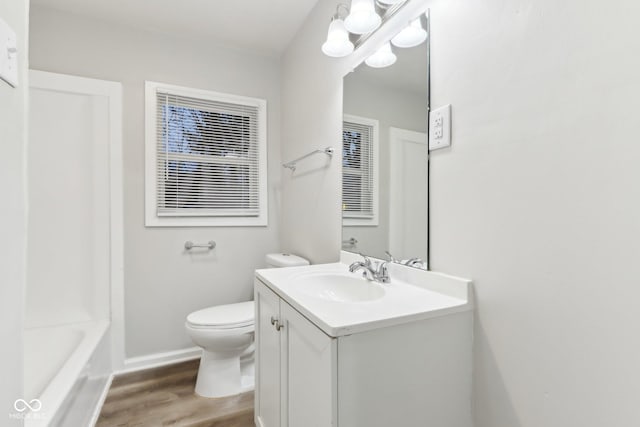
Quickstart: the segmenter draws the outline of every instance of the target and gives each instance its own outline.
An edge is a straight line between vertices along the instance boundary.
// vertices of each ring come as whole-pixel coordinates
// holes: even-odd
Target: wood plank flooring
[[[254,397],[252,392],[226,398],[211,399],[197,396],[194,390],[199,360],[195,360],[163,367],[118,376],[114,379],[109,391],[96,426],[101,427],[177,426],[181,427],[254,427]]]

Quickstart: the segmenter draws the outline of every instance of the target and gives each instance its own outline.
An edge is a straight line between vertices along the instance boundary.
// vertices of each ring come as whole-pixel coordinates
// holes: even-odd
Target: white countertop
[[[384,296],[376,300],[356,302],[340,302],[327,300],[312,296],[300,289],[303,284],[301,277],[310,274],[349,274],[359,278],[361,273],[348,273],[348,265],[354,258],[343,256],[342,263],[322,264],[298,267],[256,270],[256,277],[309,320],[331,337],[343,336],[389,326],[471,310],[471,281],[447,275],[394,264],[389,264],[390,283],[377,285],[385,288]]]

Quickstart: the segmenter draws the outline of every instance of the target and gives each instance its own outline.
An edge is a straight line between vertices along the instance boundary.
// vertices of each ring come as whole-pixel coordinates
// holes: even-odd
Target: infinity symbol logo
[[[38,399],[33,399],[28,402],[23,399],[17,399],[14,403],[14,407],[16,411],[20,412],[24,412],[28,409],[32,411],[37,412],[42,408],[42,402]]]

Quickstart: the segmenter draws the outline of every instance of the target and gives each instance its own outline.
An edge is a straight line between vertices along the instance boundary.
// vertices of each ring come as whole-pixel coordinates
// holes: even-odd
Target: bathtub
[[[108,352],[108,337],[109,321],[101,320],[55,326],[33,328],[24,330],[24,394],[29,402],[38,399],[41,403],[41,407],[24,414],[25,427],[88,426],[95,424],[98,411],[110,382]]]
[[[120,367],[124,354],[124,321],[122,173],[121,83],[112,82],[31,70],[29,74],[29,137],[26,156],[28,165],[28,199],[26,275],[24,323],[24,393],[13,417],[24,418],[26,427],[90,427],[95,419],[114,367]],[[63,188],[64,192],[52,203],[51,188]],[[74,164],[61,174],[59,164]]]

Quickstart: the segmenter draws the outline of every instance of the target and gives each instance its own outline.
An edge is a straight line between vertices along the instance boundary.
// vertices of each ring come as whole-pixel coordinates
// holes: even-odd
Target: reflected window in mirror
[[[379,125],[377,120],[362,117],[346,115],[343,121],[343,139],[342,152],[343,156],[342,175],[342,191],[343,197],[342,206],[344,223],[353,226],[378,226],[378,173],[377,168],[378,146],[378,131]]]
[[[427,134],[429,97],[428,86],[428,39],[416,46],[407,48],[391,47],[398,60],[387,68],[372,68],[363,63],[344,77],[343,109],[344,113],[343,136],[343,249],[383,259],[388,258],[387,251],[399,262],[411,261],[412,266],[425,268],[428,255],[428,147]],[[371,146],[367,141],[370,123],[375,123],[377,137]],[[422,15],[422,27],[427,28],[426,16]],[[370,166],[370,176],[365,169]]]

